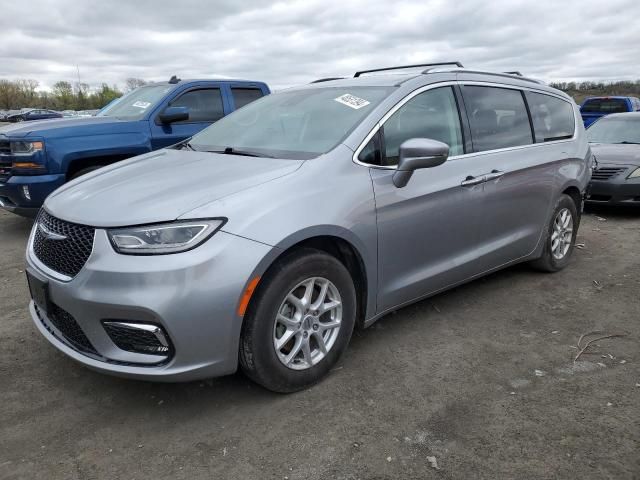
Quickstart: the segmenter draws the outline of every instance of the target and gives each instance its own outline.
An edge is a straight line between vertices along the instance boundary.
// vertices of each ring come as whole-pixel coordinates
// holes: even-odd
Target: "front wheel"
[[[563,193],[557,202],[552,215],[550,223],[547,228],[545,246],[541,257],[531,262],[533,266],[539,270],[547,272],[555,272],[564,268],[569,262],[574,249],[575,241],[579,224],[579,216],[576,205],[571,197]]]
[[[239,359],[243,372],[253,380],[268,389],[277,392],[292,392],[303,389],[321,380],[337,362],[347,347],[355,324],[356,308],[356,296],[353,281],[346,267],[334,257],[315,249],[304,249],[287,256],[276,263],[262,279],[249,308],[243,325]]]

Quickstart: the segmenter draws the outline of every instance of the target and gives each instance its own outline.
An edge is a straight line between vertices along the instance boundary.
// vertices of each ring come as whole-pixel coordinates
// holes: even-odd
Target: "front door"
[[[380,133],[381,167],[370,167],[377,209],[379,283],[378,312],[381,313],[472,277],[481,271],[476,255],[477,231],[483,220],[483,186],[481,174],[485,172],[487,166],[473,157],[463,156],[464,145],[460,114],[452,86],[445,86],[427,90],[413,97],[395,112],[383,125]],[[441,141],[450,146],[450,159],[440,166],[429,169],[417,170],[404,188],[396,188],[392,181],[394,170],[388,168],[397,165],[400,144],[409,138],[429,138]],[[363,154],[371,153],[372,149],[365,147]]]

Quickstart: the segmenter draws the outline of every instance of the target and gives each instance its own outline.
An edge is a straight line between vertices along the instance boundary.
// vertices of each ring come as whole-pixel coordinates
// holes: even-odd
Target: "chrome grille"
[[[6,182],[9,178],[11,175],[12,167],[12,163],[10,160],[8,161],[0,157],[0,182]]]
[[[592,180],[606,180],[611,178],[623,171],[627,170],[627,167],[601,167],[597,169],[592,173]]]
[[[46,266],[52,270],[69,277],[75,277],[83,267],[91,254],[93,246],[95,228],[67,222],[52,216],[42,208],[36,220],[37,224],[33,242],[33,251],[36,257]]]

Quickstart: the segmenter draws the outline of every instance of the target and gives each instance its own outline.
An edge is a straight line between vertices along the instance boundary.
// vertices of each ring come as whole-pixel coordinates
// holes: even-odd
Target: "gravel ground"
[[[640,219],[640,213],[600,210],[585,216],[577,242],[584,244],[565,271],[552,275],[537,273],[524,266],[514,267],[398,311],[355,335],[341,365],[321,384],[295,395],[275,395],[256,386],[241,375],[187,384],[155,384],[111,378],[89,371],[57,352],[37,332],[26,311],[28,295],[23,269],[23,252],[31,222],[0,212],[0,479],[131,479],[135,478],[208,479],[486,479],[521,478],[640,479]],[[578,336],[593,329],[629,336],[600,341],[594,351],[573,364]]]

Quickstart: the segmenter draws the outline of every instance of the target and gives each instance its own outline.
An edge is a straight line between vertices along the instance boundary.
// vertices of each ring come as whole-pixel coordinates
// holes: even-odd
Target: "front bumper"
[[[260,261],[273,249],[269,246],[220,231],[202,245],[190,251],[172,255],[134,256],[117,254],[110,244],[105,230],[96,229],[93,251],[80,273],[68,282],[58,279],[43,268],[31,249],[31,238],[27,252],[27,268],[30,274],[47,281],[50,302],[73,317],[95,350],[95,355],[79,350],[60,333],[49,318],[37,309],[32,301],[29,308],[34,323],[45,338],[66,355],[92,369],[119,376],[158,381],[188,381],[233,373],[237,368],[238,347],[242,320],[236,313],[241,296]],[[164,363],[158,365],[158,357],[119,349],[106,332],[103,324],[105,320],[140,322],[162,326],[173,346],[172,356]]]
[[[65,183],[65,174],[53,174],[51,175],[17,176],[10,176],[7,181],[0,184],[0,208],[22,216],[34,217],[48,195]],[[23,186],[28,186],[30,199],[26,197],[23,190]]]
[[[593,204],[624,205],[640,205],[640,178],[627,179],[627,177],[636,167],[630,167],[629,169],[607,180],[592,180],[589,189],[589,196],[586,201]]]

